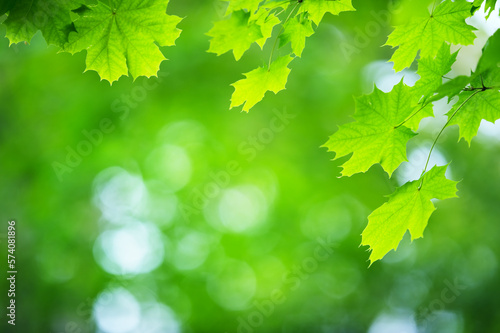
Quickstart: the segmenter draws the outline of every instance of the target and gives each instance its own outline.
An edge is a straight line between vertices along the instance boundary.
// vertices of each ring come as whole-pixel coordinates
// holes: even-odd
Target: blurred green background
[[[422,121],[420,134],[408,144],[410,162],[402,165],[392,180],[376,165],[368,173],[338,179],[341,161],[330,161],[334,156],[321,147],[340,124],[350,121],[354,108],[353,96],[371,92],[374,82],[386,92],[404,76],[409,85],[416,80],[415,68],[395,75],[389,62],[391,48],[382,47],[393,25],[409,18],[423,1],[389,13],[387,1],[354,1],[357,12],[325,17],[316,34],[308,40],[302,58],[293,60],[286,90],[274,96],[271,92],[248,114],[228,109],[233,83],[245,73],[267,61],[269,45],[261,52],[255,44],[238,63],[230,53],[218,57],[205,52],[209,44],[206,34],[224,7],[212,1],[171,1],[168,13],[186,17],[179,27],[184,29],[175,47],[162,49],[169,60],[162,63],[159,79],[121,79],[111,87],[94,72],[83,73],[85,54],[60,54],[37,34],[30,45],[8,46],[7,38],[0,39],[0,209],[2,254],[1,307],[6,310],[6,236],[8,219],[17,220],[17,325],[13,331],[2,314],[2,332],[107,333],[144,332],[378,332],[382,333],[445,332],[500,332],[500,293],[498,263],[500,252],[500,126],[485,123],[470,149],[463,141],[457,144],[457,127],[449,128],[440,140],[431,161],[442,165],[451,161],[449,177],[459,181],[459,198],[436,203],[438,209],[431,217],[424,238],[411,243],[406,236],[398,249],[368,268],[368,252],[359,246],[369,213],[383,203],[396,186],[419,176],[432,140],[444,122],[447,103],[436,103],[436,118]],[[471,21],[478,29],[476,46],[462,48],[453,75],[463,74],[473,67],[487,38],[500,26],[496,13],[486,22],[480,12]],[[80,149],[83,155],[67,157]]]

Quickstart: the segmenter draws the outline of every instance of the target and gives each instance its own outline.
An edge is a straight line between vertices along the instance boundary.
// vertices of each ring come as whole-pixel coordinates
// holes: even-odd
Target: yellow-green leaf
[[[70,33],[68,42],[65,47],[66,51],[73,53],[87,49],[86,70],[94,70],[99,73],[100,77],[111,82],[118,80],[121,76],[130,74],[135,78],[142,76],[150,77],[157,74],[161,62],[166,59],[156,44],[163,46],[173,46],[181,31],[176,26],[181,21],[180,17],[165,14],[169,0],[138,0],[134,1],[120,0],[112,0],[108,2],[99,2],[94,6],[83,6],[74,11],[80,16],[75,22],[76,32]]]
[[[319,24],[326,13],[330,13],[334,15],[338,15],[342,12],[349,11],[355,11],[355,9],[352,5],[352,0],[334,0],[336,1],[328,0],[305,0],[298,4],[300,7],[298,12],[300,13],[307,12],[312,21],[317,25]]]
[[[430,199],[444,199],[456,197],[456,186],[457,182],[446,179],[445,174],[447,166],[435,166],[431,170],[424,174],[421,179],[407,183],[390,195],[389,200],[370,214],[368,218],[368,224],[362,234],[362,241],[361,245],[368,245],[371,251],[370,258],[371,264],[375,261],[383,258],[391,249],[396,250],[400,242],[407,230],[409,230],[412,240],[423,237],[424,230],[432,213],[436,208]]]
[[[9,11],[8,17],[4,23],[6,27],[6,37],[9,39],[10,43],[29,42],[39,29],[48,44],[62,47],[68,40],[69,33],[73,30],[72,21],[70,17],[70,11],[78,7],[80,2],[72,0],[18,0],[4,9]]]
[[[303,15],[298,15],[294,18],[290,19],[285,25],[282,34],[280,38],[280,46],[284,46],[289,42],[291,43],[292,51],[296,56],[300,57],[305,46],[305,41],[307,37],[311,36],[314,32],[311,21],[307,18],[307,14],[301,14]]]
[[[208,51],[220,55],[232,50],[236,60],[239,60],[245,52],[249,49],[252,44],[263,37],[260,26],[257,24],[249,22],[250,13],[240,10],[232,13],[229,18],[215,23],[213,27],[207,34],[208,36],[212,37]]]
[[[348,161],[343,164],[342,176],[350,176],[357,173],[365,172],[373,165],[379,163],[386,172],[391,176],[394,171],[402,162],[407,160],[406,155],[406,145],[409,139],[416,135],[404,121],[417,109],[409,89],[402,80],[390,93],[385,93],[375,87],[374,93],[356,98],[355,122],[345,124],[340,126],[339,130],[333,134],[324,146],[336,153],[335,159],[352,154]],[[422,118],[426,113],[418,113],[412,118],[413,122]]]
[[[293,58],[289,56],[285,56],[277,59],[272,63],[269,69],[266,67],[260,67],[244,74],[247,77],[232,84],[235,89],[231,99],[231,108],[239,106],[243,104],[243,111],[248,111],[256,104],[263,99],[264,96],[267,91],[271,91],[277,93],[285,88],[290,69],[287,67]]]
[[[419,50],[421,58],[435,57],[439,50],[442,43],[446,42],[454,44],[469,45],[473,43],[475,36],[473,32],[474,28],[466,23],[465,19],[471,15],[471,10],[472,4],[464,0],[446,0],[433,8],[435,9],[426,16],[413,18],[407,23],[398,27],[389,35],[386,45],[399,48],[394,53],[390,61],[394,62],[394,70],[399,71],[410,66],[413,62]]]

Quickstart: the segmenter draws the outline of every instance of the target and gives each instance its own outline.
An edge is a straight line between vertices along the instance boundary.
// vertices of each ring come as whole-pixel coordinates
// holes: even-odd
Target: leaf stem
[[[482,91],[494,89],[499,89],[500,87],[500,86],[494,86],[488,87],[484,86],[482,87],[467,87],[462,90],[465,91]]]
[[[281,26],[280,30],[274,42],[271,52],[268,65],[268,71],[270,71],[270,69],[273,57],[277,42],[278,42],[279,38],[283,31],[285,26],[291,17],[293,13],[300,3],[301,2],[297,2],[288,15],[286,19]]]
[[[416,111],[409,116],[399,124],[393,128],[396,129],[403,125],[404,124],[417,114],[429,104],[429,102],[425,103],[424,103],[422,107],[421,107]]]
[[[417,114],[429,104],[429,102],[426,102],[417,110],[396,126],[393,128],[395,129],[399,128]],[[494,86],[488,87],[483,85],[482,87],[472,87],[464,88],[463,91],[479,91],[477,92],[493,89],[500,89],[500,86]]]
[[[482,91],[484,90],[477,90],[469,96],[453,113],[448,119],[447,121],[436,137],[432,145],[427,158],[425,166],[420,176],[420,180],[421,180],[418,190],[422,189],[423,183],[423,176],[425,173],[427,169],[430,158],[434,148],[438,140],[445,129],[460,109],[476,95]]]
[[[282,7],[287,3],[293,1],[291,0],[288,0],[280,2],[278,4],[272,7],[267,8],[263,8],[265,9],[265,11],[255,17],[254,20],[258,20],[265,14],[267,14],[266,20],[269,15],[270,15],[272,11],[280,7]],[[285,10],[283,8],[283,10],[277,13],[277,14],[275,13],[276,16],[280,14]],[[267,4],[267,2],[263,4]],[[260,11],[260,8],[259,9]],[[258,11],[257,12],[258,14]]]

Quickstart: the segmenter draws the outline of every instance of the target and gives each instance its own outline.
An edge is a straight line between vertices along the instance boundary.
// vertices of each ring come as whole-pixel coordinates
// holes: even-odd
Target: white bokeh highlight
[[[134,296],[124,288],[117,288],[115,289],[102,292],[97,298],[93,307],[93,315],[99,332],[108,333],[127,333],[134,330],[139,325],[141,318],[141,312],[139,304]]]
[[[96,240],[94,246],[94,255],[95,259],[100,266],[109,273],[117,275],[133,275],[150,272],[159,266],[164,258],[164,245],[160,231],[155,225],[148,223],[133,222],[128,225],[123,227],[104,231]]]

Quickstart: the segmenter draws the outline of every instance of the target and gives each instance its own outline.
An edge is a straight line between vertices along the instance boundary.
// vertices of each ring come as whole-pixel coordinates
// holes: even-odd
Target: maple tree
[[[496,0],[445,0],[432,2],[427,13],[413,16],[409,21],[395,27],[385,44],[395,49],[390,61],[398,72],[417,63],[417,73],[421,78],[411,87],[401,81],[389,92],[383,92],[376,87],[371,94],[356,98],[354,121],[340,126],[324,146],[336,154],[335,159],[346,158],[341,175],[348,176],[368,171],[374,164],[379,164],[390,177],[407,157],[406,147],[409,140],[418,135],[419,124],[422,119],[433,116],[433,102],[445,98],[453,104],[446,123],[435,138],[420,178],[396,189],[386,202],[368,217],[368,224],[362,235],[362,244],[370,247],[372,264],[397,246],[408,229],[413,239],[421,237],[431,215],[435,208],[432,199],[448,199],[456,196],[456,182],[446,179],[445,174],[447,166],[428,168],[430,156],[442,132],[449,126],[458,125],[460,136],[470,144],[477,133],[482,120],[493,122],[500,118],[500,30],[490,37],[475,70],[469,76],[447,77],[457,59],[457,52],[452,52],[451,45],[472,45],[475,41],[474,27],[465,21],[482,7],[488,16],[495,12]],[[166,59],[159,46],[173,46],[181,32],[176,26],[183,20],[178,16],[167,14],[169,0],[112,0],[89,3],[77,0],[8,0],[0,4],[0,15],[5,15],[6,36],[11,43],[29,42],[37,31],[41,32],[47,43],[59,47],[61,51],[74,53],[86,50],[86,66],[111,83],[123,76],[155,76],[162,61]],[[237,62],[256,43],[263,53],[263,65],[244,74],[245,77],[232,84],[234,89],[229,108],[241,107],[247,112],[263,99],[268,91],[277,93],[285,88],[290,73],[289,64],[296,58],[301,57],[308,38],[312,36],[326,14],[336,15],[355,10],[350,0],[225,0],[227,7],[222,18],[216,21],[207,33],[210,40],[209,52],[218,55],[232,52]]]

